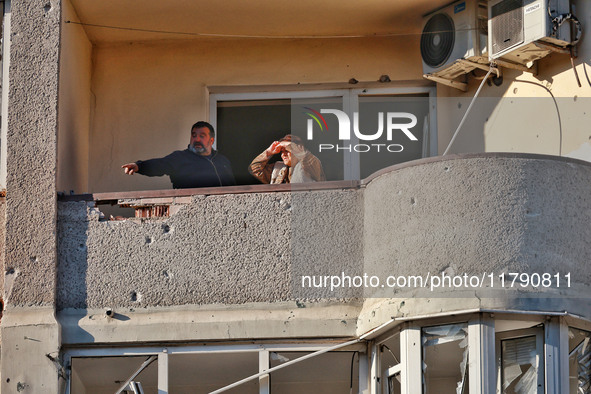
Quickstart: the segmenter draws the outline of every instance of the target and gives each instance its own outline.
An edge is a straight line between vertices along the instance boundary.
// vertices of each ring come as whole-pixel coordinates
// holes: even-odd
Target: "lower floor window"
[[[455,393],[459,394],[468,393],[468,328],[466,323],[428,327],[422,328],[423,370],[423,393],[427,394],[444,393]]]
[[[591,393],[591,332],[570,328],[569,331],[569,394],[586,394]]]

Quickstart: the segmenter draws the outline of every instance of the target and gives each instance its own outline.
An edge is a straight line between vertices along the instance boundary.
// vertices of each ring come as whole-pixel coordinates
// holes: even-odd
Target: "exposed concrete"
[[[135,309],[113,308],[114,317],[107,317],[105,309],[82,310],[78,309],[67,309],[59,312],[58,317],[63,329],[64,344],[138,343],[176,342],[231,340],[265,340],[277,338],[327,338],[350,337],[356,335],[357,319],[361,310],[361,303],[305,303],[283,302],[281,303],[263,303],[236,305],[217,305]]]
[[[41,307],[30,307],[28,308],[14,308],[4,314],[2,321],[2,374],[1,389],[2,393],[57,393],[62,391],[66,376],[60,360],[60,331],[55,318],[53,308]]]
[[[7,177],[5,271],[11,282],[10,289],[5,289],[7,296],[1,329],[3,341],[1,356],[1,393],[19,393],[59,392],[59,379],[54,364],[45,354],[57,357],[59,348],[59,327],[53,315],[55,303],[56,275],[56,165],[59,52],[61,6],[59,0],[12,1],[11,41],[9,95],[8,108],[7,151]],[[23,314],[20,307],[31,308]]]

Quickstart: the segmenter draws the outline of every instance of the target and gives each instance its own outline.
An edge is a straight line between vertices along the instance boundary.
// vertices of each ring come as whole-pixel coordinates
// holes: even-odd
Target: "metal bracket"
[[[437,83],[441,83],[441,84],[455,88],[464,92],[467,92],[467,83],[451,80],[435,76],[428,74],[424,74],[423,77],[427,79],[431,80]]]
[[[505,60],[497,59],[495,60],[498,65],[499,66],[507,68],[530,73],[533,75],[537,75],[538,73],[538,65],[537,61],[534,61],[532,67],[529,68],[523,65],[507,61]]]
[[[534,44],[541,49],[548,50],[552,51],[553,52],[570,55],[571,53],[570,48],[566,47],[562,47],[548,43],[540,41],[535,41]]]
[[[487,72],[491,69],[491,66],[489,65],[474,62],[464,59],[459,59],[459,62],[465,65],[480,69]],[[498,79],[502,75],[500,70],[496,67],[492,67]]]

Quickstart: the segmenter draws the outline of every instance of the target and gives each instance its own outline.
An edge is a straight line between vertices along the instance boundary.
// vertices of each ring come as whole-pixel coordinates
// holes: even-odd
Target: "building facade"
[[[423,78],[422,29],[432,13],[451,8],[456,15],[473,8],[475,19],[496,2],[423,0],[414,2],[391,1],[300,3],[180,1],[103,1],[4,1],[2,60],[2,131],[0,135],[0,260],[3,264],[0,389],[7,393],[209,392],[260,393],[584,393],[591,392],[591,277],[587,265],[591,251],[591,159],[589,58],[591,45],[584,35],[571,48],[536,46],[534,60],[520,64],[501,57],[493,66],[473,61],[453,82]],[[184,149],[193,122],[206,119],[216,127],[216,148],[230,158],[238,185],[218,188],[172,189],[168,179],[123,175],[120,165]],[[323,161],[327,182],[258,186],[246,171],[250,159],[287,132],[301,135],[310,150]],[[579,25],[572,18],[563,25],[584,30],[591,25],[591,5],[585,0],[572,0],[568,5]],[[553,9],[553,2],[541,1],[523,5],[524,16]],[[315,125],[307,110],[324,114],[327,123]],[[458,43],[462,28],[456,18]]]

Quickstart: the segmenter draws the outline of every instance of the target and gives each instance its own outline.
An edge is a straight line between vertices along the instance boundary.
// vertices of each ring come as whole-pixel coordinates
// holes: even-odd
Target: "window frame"
[[[301,90],[281,90],[244,92],[214,93],[209,93],[209,121],[217,131],[218,122],[217,115],[218,102],[225,101],[247,101],[289,99],[316,98],[341,98],[343,105],[343,110],[352,118],[352,114],[359,111],[359,96],[384,95],[395,96],[399,95],[428,94],[429,102],[429,116],[428,120],[429,134],[429,145],[423,149],[422,158],[438,155],[437,126],[436,87],[415,86],[417,87],[360,88],[311,89]],[[343,162],[344,180],[360,180],[360,157],[358,152],[348,152],[345,149]],[[351,144],[357,144],[358,140],[352,132]],[[217,149],[216,140],[213,147]]]
[[[508,340],[534,336],[536,340],[536,347],[538,368],[537,375],[538,389],[536,394],[544,394],[546,384],[545,380],[546,374],[545,341],[546,326],[542,325],[541,327],[536,327],[500,332],[496,333],[495,344],[495,351],[497,362],[497,393],[501,394],[504,392],[502,386],[503,386],[502,357],[501,344],[503,340]]]
[[[270,363],[269,357],[271,352],[301,352],[312,353],[324,350],[335,345],[329,340],[320,340],[312,342],[303,341],[298,343],[284,342],[264,342],[248,344],[242,343],[208,343],[181,345],[171,344],[167,346],[116,347],[112,346],[95,348],[85,348],[75,347],[64,350],[63,359],[67,370],[65,388],[65,394],[71,394],[73,381],[72,368],[72,361],[79,358],[128,357],[140,356],[151,357],[156,357],[158,387],[159,393],[168,393],[170,381],[168,376],[169,368],[169,356],[186,355],[230,354],[246,353],[258,355],[258,366],[259,374],[269,369]],[[359,354],[358,382],[360,386],[367,377],[367,371],[363,369],[362,355],[365,355],[366,347],[362,344],[352,344],[326,353],[346,353],[355,352]],[[269,393],[271,381],[266,374],[258,378],[260,394]]]

